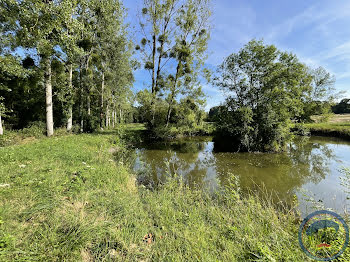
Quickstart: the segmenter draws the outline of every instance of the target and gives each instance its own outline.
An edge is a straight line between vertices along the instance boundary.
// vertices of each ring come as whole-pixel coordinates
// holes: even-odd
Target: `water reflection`
[[[231,174],[238,176],[240,180],[241,188],[246,191],[264,187],[267,193],[271,193],[275,197],[288,202],[296,193],[300,198],[305,190],[309,191],[322,202],[327,203],[327,197],[331,198],[334,193],[334,187],[327,193],[327,188],[322,187],[318,190],[317,184],[338,180],[340,175],[339,170],[342,165],[350,162],[350,143],[345,142],[335,139],[316,137],[307,138],[303,137],[296,140],[290,145],[287,152],[271,154],[267,153],[217,153],[213,151],[214,145],[209,138],[199,138],[168,142],[138,145],[138,158],[135,164],[135,171],[148,170],[151,174],[151,180],[155,183],[159,183],[165,180],[167,176],[175,174],[181,175],[190,186],[206,187],[210,190],[215,190],[218,186],[227,184],[229,178]],[[346,200],[339,185],[336,190],[341,202]],[[332,207],[336,209],[338,204],[332,203]]]

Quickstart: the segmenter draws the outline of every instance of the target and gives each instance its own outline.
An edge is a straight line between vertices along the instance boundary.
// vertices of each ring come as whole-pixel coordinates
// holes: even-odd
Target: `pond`
[[[165,180],[167,176],[175,173],[183,177],[190,186],[199,186],[211,191],[217,190],[220,186],[228,184],[229,178],[235,175],[239,180],[240,186],[243,191],[255,192],[271,198],[276,202],[291,203],[295,194],[298,198],[302,214],[306,214],[317,209],[330,208],[338,212],[343,213],[347,210],[348,204],[346,189],[342,184],[341,177],[344,177],[343,167],[350,167],[350,142],[334,138],[313,136],[297,138],[288,148],[287,152],[279,153],[226,153],[214,151],[214,144],[210,137],[199,137],[183,139],[169,142],[161,142],[138,145],[136,150],[137,156],[134,166],[135,171],[141,173],[149,172],[153,182],[158,183]]]

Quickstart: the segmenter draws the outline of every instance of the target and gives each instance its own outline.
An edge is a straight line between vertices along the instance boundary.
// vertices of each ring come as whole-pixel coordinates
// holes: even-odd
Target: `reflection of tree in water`
[[[255,153],[237,153],[230,162],[227,157],[222,157],[220,153],[216,155],[216,164],[218,176],[222,184],[227,183],[227,173],[229,171],[235,175],[239,176],[242,188],[248,190],[252,190],[263,187],[269,193],[276,193],[278,197],[283,200],[291,200],[296,188],[300,188],[304,184],[309,182],[316,183],[320,182],[330,172],[329,165],[331,160],[334,156],[333,152],[326,144],[304,138],[296,140],[289,148],[287,152],[277,154]]]
[[[242,189],[253,189],[257,186],[264,186],[267,192],[276,192],[280,198],[286,200],[292,197],[295,190],[307,182],[318,183],[330,172],[329,165],[332,158],[334,158],[334,153],[323,141],[319,141],[312,138],[297,139],[290,147],[288,151],[284,153],[273,154],[263,153],[212,153],[213,143],[209,142],[184,141],[152,144],[145,147],[141,154],[143,162],[147,163],[152,174],[153,180],[157,183],[165,180],[167,176],[177,174],[183,177],[186,182],[192,186],[196,185],[201,186],[205,185],[207,177],[217,177],[221,184],[226,184],[230,173],[239,176]]]
[[[152,176],[156,184],[162,181],[165,181],[167,176],[172,176],[175,174],[182,176],[187,183],[193,186],[196,184],[202,185],[206,174],[206,167],[202,165],[198,162],[198,156],[199,152],[203,151],[206,143],[202,142],[187,142],[179,141],[181,142],[176,142],[154,143],[146,147],[146,150],[142,150],[141,159],[144,163],[147,163],[148,169],[151,170]]]

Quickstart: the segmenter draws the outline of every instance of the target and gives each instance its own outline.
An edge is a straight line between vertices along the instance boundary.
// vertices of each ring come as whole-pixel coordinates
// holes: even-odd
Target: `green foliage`
[[[291,137],[289,130],[291,120],[302,113],[303,97],[310,89],[311,78],[303,64],[299,62],[295,55],[277,50],[274,45],[266,45],[261,41],[252,40],[236,54],[229,55],[219,68],[219,76],[215,78],[215,83],[228,92],[234,93],[226,99],[225,109],[221,108],[215,136],[216,146],[224,150],[235,151],[279,151],[284,149]]]
[[[151,75],[151,83],[152,105],[147,109],[151,111],[151,120],[148,126],[151,129],[163,125],[164,120],[167,126],[172,122],[171,118],[173,113],[176,109],[180,95],[189,97],[194,100],[197,104],[201,104],[203,99],[203,94],[199,82],[199,75],[205,75],[209,70],[204,68],[204,62],[206,58],[207,43],[209,38],[209,19],[211,14],[209,5],[210,1],[194,0],[189,1],[177,0],[166,1],[164,0],[146,0],[144,4],[142,20],[140,25],[143,36],[139,50],[144,62],[144,68],[150,71]],[[163,103],[159,101],[164,97],[168,105],[163,120],[155,115],[159,115],[156,110],[156,106]],[[201,116],[188,116],[193,119]],[[182,125],[180,122],[176,125]]]
[[[121,110],[118,121],[122,122],[123,115],[128,115],[131,107],[131,94],[130,87],[133,80],[132,68],[136,65],[131,59],[133,47],[127,37],[126,28],[124,24],[125,12],[119,0],[96,1],[77,0],[69,1],[64,0],[56,1],[6,1],[0,3],[1,19],[0,33],[2,37],[0,41],[1,54],[0,59],[0,97],[6,98],[1,105],[1,112],[5,107],[8,115],[1,113],[6,125],[17,130],[23,128],[33,121],[42,121],[46,118],[45,105],[45,89],[41,87],[46,83],[52,82],[54,123],[57,127],[66,125],[68,119],[73,118],[76,124],[81,124],[84,131],[90,132],[105,125],[116,125],[117,119],[115,110]],[[29,55],[21,61],[12,51],[16,49],[20,50]],[[113,121],[107,121],[113,115]]]
[[[223,111],[225,110],[225,106],[217,106],[210,108],[208,116],[207,121],[212,122],[216,122],[220,120],[220,116],[222,113],[221,114],[222,109]]]
[[[20,131],[24,136],[31,137],[39,138],[44,136],[45,134],[46,127],[45,123],[41,122],[33,122],[29,124],[28,127],[25,128]]]
[[[350,99],[344,98],[346,99],[343,99],[338,103],[336,105],[332,106],[332,112],[336,114],[341,114],[350,113]]]
[[[167,127],[165,126],[160,126],[153,129],[152,132],[153,138],[163,140],[169,140],[177,138],[192,136],[208,136],[212,135],[215,129],[214,125],[209,123],[203,123],[200,125],[196,125],[196,124],[190,127],[186,126],[179,126],[172,124]]]
[[[324,68],[320,67],[315,69],[308,69],[309,73],[312,80],[311,87],[305,95],[303,103],[303,111],[301,115],[296,117],[298,120],[304,121],[311,122],[311,115],[325,115],[330,114],[331,106],[335,98],[339,95],[334,92],[335,90],[334,85],[335,81],[335,77],[330,74]]]

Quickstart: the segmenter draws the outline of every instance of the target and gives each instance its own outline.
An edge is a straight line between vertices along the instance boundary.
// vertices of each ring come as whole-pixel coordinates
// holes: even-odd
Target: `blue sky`
[[[210,67],[215,67],[222,62],[225,57],[232,53],[237,51],[250,40],[254,38],[264,40],[266,44],[275,44],[279,49],[294,52],[301,61],[312,67],[322,66],[336,76],[336,87],[338,91],[345,90],[350,97],[350,1],[340,0],[335,1],[325,0],[296,0],[292,1],[280,0],[242,0],[238,1],[228,0],[212,0],[213,11],[211,40],[209,42],[209,56],[207,63]],[[223,101],[224,97],[220,90],[203,82],[203,89],[207,96],[207,110]],[[128,10],[128,22],[137,29],[135,15],[142,5],[143,0],[124,0],[124,4]],[[140,68],[135,74],[135,91],[144,88],[149,82],[149,74]]]

